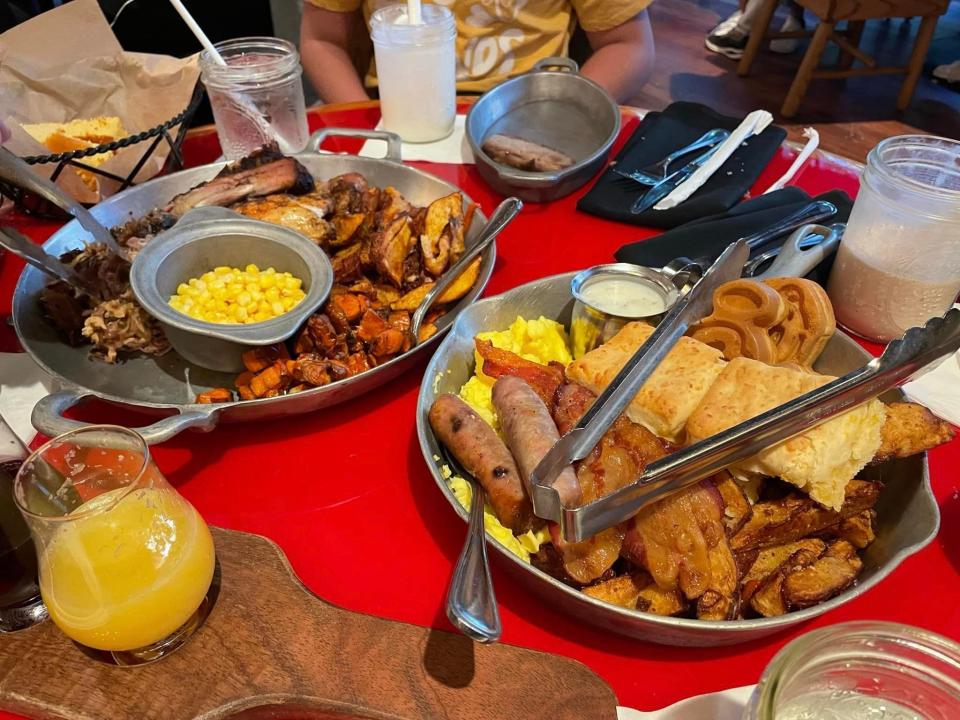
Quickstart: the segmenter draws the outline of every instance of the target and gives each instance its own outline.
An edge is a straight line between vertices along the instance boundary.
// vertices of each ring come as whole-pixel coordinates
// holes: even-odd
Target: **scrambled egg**
[[[529,321],[519,316],[507,330],[480,333],[476,336],[482,340],[490,341],[495,347],[515,353],[528,360],[545,365],[552,361],[556,361],[566,365],[572,362],[566,331],[560,323],[542,317]],[[482,373],[482,359],[475,350],[475,373],[460,389],[460,397],[469,405],[487,422],[499,432],[499,426],[492,400],[492,387],[495,380]]]
[[[542,317],[529,321],[519,316],[507,330],[478,333],[477,338],[491,342],[495,347],[513,352],[528,360],[546,365],[553,360],[568,365],[572,360],[566,331],[561,323]],[[549,532],[545,527],[535,532],[531,531],[515,537],[510,529],[501,524],[487,502],[485,506],[484,522],[486,531],[502,545],[526,562],[530,562],[530,555],[536,553],[541,545],[549,540]],[[482,358],[475,352],[475,373],[460,389],[459,395],[469,405],[488,423],[499,432],[499,425],[492,399],[492,387],[495,380],[482,372]],[[441,470],[458,500],[464,508],[469,509],[472,495],[471,485],[462,478],[453,475],[445,465]]]

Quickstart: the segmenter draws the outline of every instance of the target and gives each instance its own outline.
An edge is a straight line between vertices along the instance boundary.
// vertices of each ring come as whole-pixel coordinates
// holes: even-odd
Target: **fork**
[[[670,165],[691,152],[718,144],[727,138],[730,133],[724,129],[712,129],[690,144],[671,153],[656,163],[641,170],[625,171],[615,166],[611,167],[615,174],[643,185],[654,185],[664,179],[669,173]]]

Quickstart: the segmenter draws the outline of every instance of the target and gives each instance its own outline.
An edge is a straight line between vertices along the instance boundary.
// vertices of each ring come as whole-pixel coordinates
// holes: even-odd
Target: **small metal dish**
[[[572,312],[570,335],[574,358],[578,358],[611,338],[628,322],[640,320],[656,325],[680,297],[680,291],[667,276],[655,269],[628,263],[615,263],[596,266],[577,273],[571,281],[571,293],[575,300]],[[664,302],[663,310],[653,314],[616,315],[601,308],[595,303],[584,298],[583,290],[608,278],[626,278],[655,289],[659,292]]]
[[[326,301],[333,283],[332,265],[323,250],[301,234],[282,226],[250,219],[223,208],[203,208],[189,212],[171,229],[157,236],[136,255],[130,273],[130,283],[137,301],[159,321],[173,349],[184,358],[195,365],[222,372],[239,372],[243,370],[242,353],[252,347],[268,345],[286,340]],[[251,263],[289,273],[303,281],[306,297],[287,313],[267,321],[248,324],[213,323],[194,319],[172,308],[168,303],[180,283],[199,276],[218,266],[243,267]]]
[[[620,110],[613,98],[597,84],[580,75],[577,63],[567,58],[547,58],[537,63],[531,71],[505,81],[483,94],[470,109],[466,121],[466,135],[479,173],[492,188],[504,196],[516,196],[527,202],[547,202],[567,195],[585,184],[601,169],[620,130]],[[494,162],[481,148],[487,136],[498,133],[519,137],[564,153],[574,160],[574,165],[555,172],[534,172],[520,170]]]

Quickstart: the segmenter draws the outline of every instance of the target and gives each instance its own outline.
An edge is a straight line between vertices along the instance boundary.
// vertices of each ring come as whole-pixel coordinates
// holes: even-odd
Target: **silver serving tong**
[[[793,213],[757,232],[739,239],[745,242],[751,251],[758,248],[787,233],[807,224],[821,222],[834,216],[837,212],[836,206],[828,201],[818,200],[809,203]],[[698,278],[710,263],[710,258],[706,256],[697,258],[679,257],[667,263],[662,270],[674,283],[681,287],[690,279]]]
[[[646,504],[710,476],[734,463],[748,458],[773,445],[819,424],[913,378],[930,365],[960,349],[960,309],[951,309],[941,318],[933,318],[922,327],[910,328],[900,339],[890,342],[882,355],[857,370],[762,414],[651,463],[635,482],[591,503],[575,508],[561,507],[555,490],[543,482],[535,489],[543,498],[533,507],[539,516],[542,509],[552,512],[540,516],[558,522],[564,539],[574,542],[582,540],[628,519]],[[616,386],[619,375],[607,390],[614,388],[613,396],[623,393],[629,401],[635,393],[625,385]],[[555,476],[544,473],[540,477],[548,479]],[[642,356],[648,341],[637,353]],[[562,437],[555,450],[564,442]],[[624,398],[615,397],[619,404]]]
[[[31,191],[72,215],[84,229],[90,233],[95,241],[103,243],[115,254],[126,257],[108,228],[103,225],[84,207],[51,181],[36,174],[27,163],[6,149],[0,147],[0,176],[11,183]]]
[[[0,230],[0,245],[30,264],[51,276],[62,281],[83,292],[95,294],[98,288],[92,287],[69,266],[65,264],[28,238],[12,228],[7,227]]]
[[[597,503],[572,510],[562,507],[559,494],[552,484],[562,470],[573,462],[586,457],[640,389],[662,360],[693,324],[711,312],[713,293],[720,285],[740,277],[743,266],[749,256],[749,247],[741,240],[729,246],[690,291],[673,306],[647,341],[641,346],[581,419],[579,423],[558,441],[535,468],[529,479],[528,493],[531,498],[535,514],[542,518],[559,521],[569,513],[577,513]]]

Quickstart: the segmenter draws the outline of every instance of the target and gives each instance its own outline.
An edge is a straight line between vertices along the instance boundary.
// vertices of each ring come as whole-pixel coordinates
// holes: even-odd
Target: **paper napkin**
[[[474,159],[465,135],[466,115],[457,115],[453,132],[447,137],[438,141],[426,143],[414,143],[402,142],[402,156],[403,161],[423,161],[439,163],[462,164],[474,164]],[[385,147],[383,141],[369,140],[364,143],[359,156],[381,158],[384,154]],[[382,119],[375,129],[382,130],[383,124]]]
[[[955,425],[960,425],[960,351],[942,361],[938,366],[927,372],[917,379],[905,384],[901,388],[909,400],[924,405],[939,417]],[[960,309],[960,304],[953,307]]]
[[[755,684],[689,698],[657,711],[645,712],[618,706],[618,720],[740,720],[755,686]]]
[[[0,353],[0,414],[25,445],[29,445],[36,434],[30,419],[34,405],[43,397],[56,390],[55,381],[40,368],[27,353]]]
[[[773,122],[772,114],[764,110],[758,110],[750,113],[743,121],[720,146],[707,162],[693,173],[689,179],[679,185],[666,197],[654,206],[654,210],[664,210],[672,208],[686,200],[695,192],[718,170],[745,140],[760,133]]]

